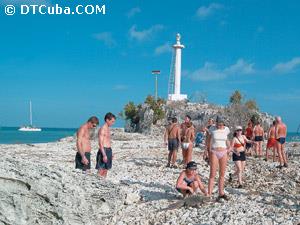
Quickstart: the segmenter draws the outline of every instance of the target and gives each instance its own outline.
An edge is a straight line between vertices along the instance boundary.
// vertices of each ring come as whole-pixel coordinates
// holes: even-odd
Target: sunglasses
[[[243,130],[239,129],[235,131],[237,131],[238,132]]]

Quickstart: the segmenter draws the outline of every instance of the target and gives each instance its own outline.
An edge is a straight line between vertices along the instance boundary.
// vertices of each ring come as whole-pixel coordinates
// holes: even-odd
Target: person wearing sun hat
[[[231,143],[231,149],[233,149],[233,151],[232,158],[235,164],[235,172],[232,176],[231,172],[229,175],[229,181],[232,182],[232,177],[234,176],[238,176],[238,181],[239,185],[238,188],[243,188],[243,183],[242,179],[243,177],[243,173],[245,169],[246,160],[245,151],[246,143],[252,143],[252,141],[246,138],[246,136],[242,134],[243,130],[241,126],[236,126],[234,134],[234,137]]]
[[[191,161],[187,163],[186,169],[181,172],[178,178],[176,184],[176,190],[183,194],[183,198],[184,197],[191,195],[195,193],[199,193],[201,189],[201,191],[205,194],[203,195],[207,195],[207,192],[203,184],[202,185],[201,179],[197,172],[197,164],[193,161]]]

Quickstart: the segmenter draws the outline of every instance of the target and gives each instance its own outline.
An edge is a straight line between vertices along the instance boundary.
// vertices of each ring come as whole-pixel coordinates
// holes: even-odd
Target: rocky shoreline
[[[236,189],[236,182],[230,183],[226,182],[225,191],[230,195],[230,200],[226,202],[203,201],[195,207],[189,207],[189,204],[176,204],[182,201],[180,194],[175,190],[174,186],[181,169],[166,168],[167,151],[160,136],[148,136],[132,133],[126,133],[121,129],[113,129],[113,149],[115,156],[113,163],[113,167],[106,180],[97,177],[95,169],[88,175],[74,169],[74,159],[76,151],[74,137],[70,137],[54,143],[27,145],[0,145],[2,156],[0,160],[0,224],[119,224],[210,224],[284,224],[298,225],[300,221],[300,175],[299,171],[300,145],[296,143],[287,143],[290,162],[289,167],[281,170],[274,168],[278,164],[249,157],[247,163],[245,189]],[[207,187],[209,168],[201,157],[202,149],[194,148],[194,159],[199,165],[199,174]],[[94,168],[97,149],[97,142],[93,140],[92,168]],[[233,170],[233,164],[230,160],[226,174]]]

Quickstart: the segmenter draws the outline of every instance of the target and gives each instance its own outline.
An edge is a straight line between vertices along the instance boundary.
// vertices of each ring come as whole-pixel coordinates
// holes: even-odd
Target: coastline
[[[164,210],[171,204],[180,201],[180,195],[175,189],[175,183],[181,169],[166,168],[167,149],[163,147],[162,138],[157,136],[146,136],[139,134],[124,133],[122,129],[113,129],[113,141],[112,146],[115,156],[112,169],[105,180],[98,178],[94,169],[90,175],[86,175],[79,171],[74,169],[74,161],[76,150],[74,137],[68,137],[56,142],[37,144],[18,144],[10,145],[1,144],[0,149],[3,154],[0,160],[0,196],[2,200],[0,206],[0,217],[0,221],[9,224],[150,224],[254,224],[296,224],[300,222],[300,175],[298,171],[300,164],[299,159],[300,147],[299,143],[287,143],[287,149],[290,159],[289,167],[281,170],[275,169],[276,163],[263,161],[262,159],[248,158],[246,173],[246,189],[235,189],[236,183],[231,184],[227,182],[225,190],[231,198],[230,202],[212,203],[206,203],[198,208],[180,208],[172,210]],[[206,187],[210,169],[202,159],[200,149],[195,148],[193,157],[199,165],[199,173]],[[97,142],[92,140],[92,168],[94,168],[97,149]],[[233,168],[233,164],[230,159],[226,176]]]

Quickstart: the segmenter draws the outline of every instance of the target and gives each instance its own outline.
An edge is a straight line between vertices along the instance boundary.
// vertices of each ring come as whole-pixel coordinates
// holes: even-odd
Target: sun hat
[[[196,162],[192,161],[191,161],[187,164],[186,169],[196,170],[197,169],[197,165]]]
[[[236,126],[235,129],[235,131],[240,130],[242,130],[242,126]]]

